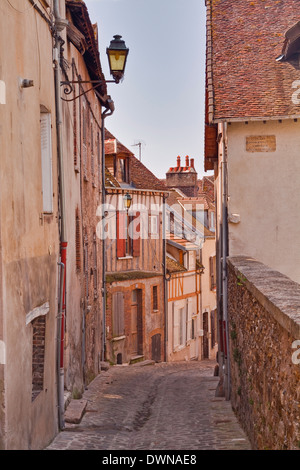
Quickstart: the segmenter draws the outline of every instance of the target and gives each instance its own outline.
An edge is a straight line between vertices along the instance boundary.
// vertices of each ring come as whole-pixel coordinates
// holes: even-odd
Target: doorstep
[[[76,424],[80,423],[83,416],[84,415],[87,404],[87,400],[79,399],[72,399],[69,404],[65,412],[65,422],[69,423]]]

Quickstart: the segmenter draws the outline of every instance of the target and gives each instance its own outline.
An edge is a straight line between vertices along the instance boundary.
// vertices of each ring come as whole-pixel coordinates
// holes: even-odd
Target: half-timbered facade
[[[140,359],[164,360],[165,354],[165,296],[163,227],[165,188],[155,176],[127,149],[111,134],[106,131],[105,154],[107,168],[110,174],[107,179],[104,230],[106,249],[106,258],[105,263],[107,300],[106,305],[106,358],[114,363],[128,363]],[[131,200],[130,208],[126,208],[124,196],[129,196]]]

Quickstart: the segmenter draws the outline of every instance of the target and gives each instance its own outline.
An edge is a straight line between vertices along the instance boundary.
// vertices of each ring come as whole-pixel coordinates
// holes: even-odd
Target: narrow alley
[[[114,366],[103,372],[90,384],[80,402],[86,403],[85,412],[79,423],[67,423],[65,428],[46,449],[53,450],[146,450],[251,450],[250,443],[238,423],[229,401],[215,396],[215,392],[219,378],[214,375],[215,362],[210,360],[194,361],[150,364],[146,366],[142,363],[128,366]]]

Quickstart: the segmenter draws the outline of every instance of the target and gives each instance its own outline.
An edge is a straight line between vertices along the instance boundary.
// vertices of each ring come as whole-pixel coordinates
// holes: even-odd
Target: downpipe
[[[225,364],[225,396],[226,400],[230,400],[231,383],[230,364],[229,338],[228,315],[228,297],[227,293],[228,285],[227,262],[228,248],[228,202],[227,179],[227,147],[226,143],[227,135],[227,123],[223,123],[222,128],[222,156],[221,160],[222,178],[222,268],[221,272],[222,280],[222,300],[225,342],[224,348]]]
[[[102,163],[101,167],[102,171],[102,208],[103,212],[102,227],[102,333],[103,337],[102,344],[101,360],[104,361],[106,360],[106,247],[104,233],[104,209],[106,201],[105,176],[105,118],[113,114],[114,110],[114,104],[113,100],[109,97],[107,101],[107,107],[101,115],[101,143],[102,151],[101,149]],[[95,93],[99,96],[97,92]]]
[[[55,93],[56,122],[57,142],[57,149],[59,176],[59,202],[60,224],[60,249],[61,267],[60,292],[60,300],[58,320],[58,329],[57,334],[58,338],[57,351],[58,362],[57,363],[57,377],[58,399],[58,415],[59,427],[61,430],[65,428],[64,415],[64,338],[65,324],[66,302],[65,296],[66,286],[66,273],[67,251],[65,207],[65,193],[63,155],[62,122],[62,112],[60,92],[61,77],[60,64],[60,47],[63,41],[59,33],[66,24],[66,20],[62,19],[59,12],[59,0],[54,0],[53,4],[54,12],[54,38],[53,57],[54,71]]]
[[[61,430],[65,428],[64,417],[64,394],[59,391],[64,390],[64,379],[63,356],[63,345],[64,325],[63,316],[64,292],[65,270],[65,265],[62,261],[57,264],[61,266],[60,273],[60,296],[58,316],[57,327],[58,336],[57,349],[57,365],[58,377],[57,381],[58,385],[57,389],[58,391],[58,409],[59,427]]]

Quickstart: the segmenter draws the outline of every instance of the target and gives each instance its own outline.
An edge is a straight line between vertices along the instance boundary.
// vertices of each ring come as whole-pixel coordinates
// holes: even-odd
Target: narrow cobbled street
[[[215,392],[219,378],[214,376],[214,361],[192,361],[190,362],[166,363],[147,365],[114,366],[103,372],[90,384],[81,401],[86,401],[85,413],[78,424],[66,423],[66,427],[47,448],[57,450],[213,450],[252,450],[249,442],[237,421],[230,403],[223,398],[216,397]]]

